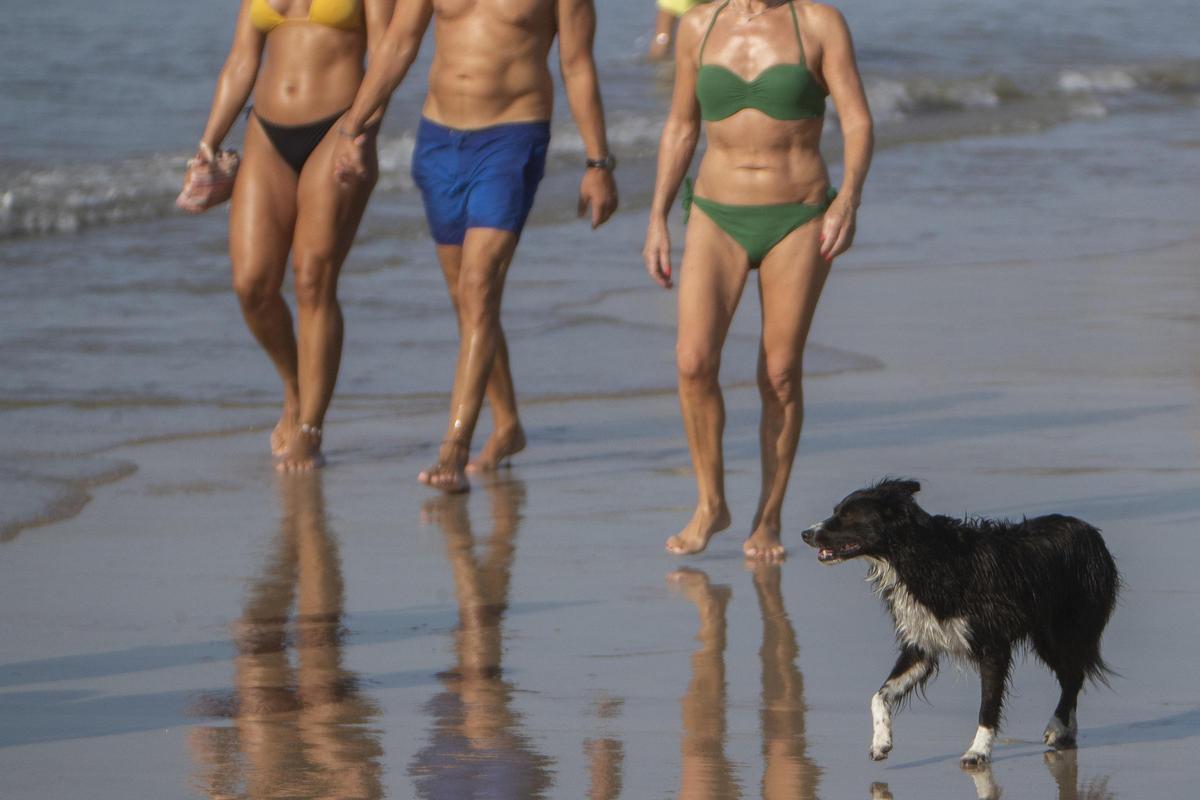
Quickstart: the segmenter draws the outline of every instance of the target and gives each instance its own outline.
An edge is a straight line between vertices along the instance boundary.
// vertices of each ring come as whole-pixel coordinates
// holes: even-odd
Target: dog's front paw
[[[885,760],[892,749],[892,744],[890,741],[881,743],[873,743],[870,749],[869,754],[872,760],[877,761]]]
[[[960,767],[964,769],[974,769],[985,768],[990,764],[991,758],[989,753],[969,750],[964,753],[960,759]]]

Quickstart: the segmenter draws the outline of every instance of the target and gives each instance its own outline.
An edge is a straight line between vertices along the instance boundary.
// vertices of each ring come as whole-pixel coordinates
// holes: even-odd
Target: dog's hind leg
[[[1045,744],[1056,749],[1071,748],[1075,743],[1078,728],[1076,714],[1077,699],[1084,680],[1082,673],[1075,670],[1068,670],[1056,667],[1055,671],[1062,690],[1059,702],[1043,734]]]
[[[960,765],[965,768],[979,767],[990,763],[992,747],[999,724],[1011,661],[1011,650],[998,654],[990,654],[980,659],[979,666],[981,681],[981,703],[979,715],[979,723],[974,741],[960,759]]]
[[[876,761],[885,759],[892,748],[892,714],[913,689],[925,683],[937,670],[937,658],[918,648],[906,645],[902,649],[890,675],[881,687],[871,698],[871,706],[873,725],[873,737],[869,756]]]

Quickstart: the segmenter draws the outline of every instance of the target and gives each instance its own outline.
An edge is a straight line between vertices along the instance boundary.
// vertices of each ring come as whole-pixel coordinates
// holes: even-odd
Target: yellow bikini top
[[[260,32],[267,33],[284,23],[309,22],[344,30],[355,30],[362,25],[362,10],[360,0],[312,0],[307,17],[285,17],[265,0],[251,0],[250,11],[251,22]]]

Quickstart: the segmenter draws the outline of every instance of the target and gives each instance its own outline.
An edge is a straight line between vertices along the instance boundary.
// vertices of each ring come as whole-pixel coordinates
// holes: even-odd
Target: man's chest
[[[439,22],[453,22],[470,18],[488,19],[504,24],[522,27],[533,27],[551,18],[554,12],[555,0],[433,0],[433,6]]]

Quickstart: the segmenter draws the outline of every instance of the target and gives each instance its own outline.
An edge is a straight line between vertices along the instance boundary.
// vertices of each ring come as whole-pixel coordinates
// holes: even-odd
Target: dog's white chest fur
[[[969,638],[970,630],[966,620],[962,618],[938,619],[931,610],[913,597],[894,570],[885,562],[871,558],[872,568],[867,579],[874,583],[876,592],[883,596],[890,607],[894,617],[898,636],[903,643],[917,647],[931,654],[945,654],[965,660],[970,654]]]

